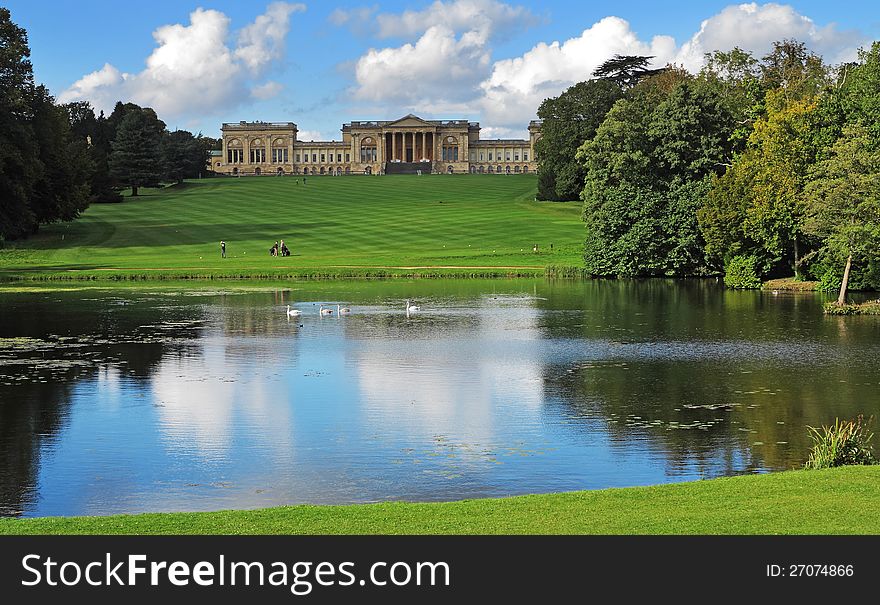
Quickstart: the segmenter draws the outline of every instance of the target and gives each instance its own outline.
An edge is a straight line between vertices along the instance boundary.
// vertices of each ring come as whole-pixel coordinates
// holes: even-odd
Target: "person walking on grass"
[[[221,258],[226,258],[226,244],[224,240],[221,240],[220,242],[221,254]]]

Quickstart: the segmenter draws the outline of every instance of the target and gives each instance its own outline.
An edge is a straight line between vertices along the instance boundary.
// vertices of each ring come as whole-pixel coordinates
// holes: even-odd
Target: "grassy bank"
[[[535,176],[433,175],[428,176],[344,177],[310,177],[304,186],[301,178],[285,177],[207,179],[161,190],[144,190],[138,198],[126,197],[124,203],[93,205],[75,222],[45,226],[34,238],[8,244],[0,253],[0,280],[278,279],[400,277],[493,277],[542,275],[546,264],[580,265],[583,233],[579,203],[534,202]],[[269,248],[282,238],[291,249],[291,257],[271,257]],[[227,259],[220,258],[220,240],[227,241]]]
[[[391,503],[345,506],[298,506],[246,511],[233,511],[74,518],[0,519],[0,534],[558,534],[880,534],[880,466],[849,467],[817,471],[796,471],[658,486],[442,503]]]
[[[871,315],[880,316],[880,300],[873,300],[862,303],[838,305],[836,302],[829,302],[824,304],[824,313],[827,315],[850,316],[855,315]]]
[[[762,290],[786,291],[807,292],[817,291],[819,286],[819,281],[806,281],[798,280],[792,277],[784,278],[769,280],[762,283]]]

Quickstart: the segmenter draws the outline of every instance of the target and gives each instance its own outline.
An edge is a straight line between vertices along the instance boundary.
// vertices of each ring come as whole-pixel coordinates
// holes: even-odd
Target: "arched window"
[[[452,167],[451,165],[447,167],[447,173],[449,174],[453,174],[454,170],[453,165]]]
[[[445,162],[457,162],[459,159],[459,148],[457,139],[452,136],[448,136],[443,140],[441,154],[442,152],[441,160]]]
[[[345,174],[350,174],[350,166],[346,166],[345,169]]]
[[[271,158],[273,163],[288,163],[289,156],[288,153],[288,149],[284,140],[279,138],[274,141],[272,145]]]
[[[227,163],[231,164],[244,163],[244,155],[242,147],[242,143],[240,139],[231,139],[227,144]]]
[[[496,169],[496,172],[500,174],[501,172],[502,174],[502,168],[499,164]]]
[[[277,172],[278,175],[281,176],[284,174],[284,170],[282,167],[278,167]]]
[[[320,173],[321,175],[325,174],[325,168],[323,167],[320,168]]]
[[[372,173],[372,168],[369,166],[368,166],[364,169],[364,173],[368,175],[371,175]]]
[[[490,164],[490,166],[488,166],[487,172],[491,174],[492,172],[493,174],[493,168]]]
[[[251,143],[250,154],[250,163],[266,163],[266,150],[264,146],[264,142],[260,139],[256,139]]]
[[[469,168],[469,170],[471,174],[475,174],[476,172],[476,167],[472,165]]]
[[[485,170],[485,168],[484,166],[480,166],[479,169],[479,173],[483,174]]]
[[[510,174],[511,172],[511,167],[508,165],[505,170],[506,174]]]
[[[232,171],[233,176],[234,175],[237,175],[239,171],[238,167],[234,167]]]
[[[361,142],[360,163],[373,163],[377,161],[377,145],[375,140],[370,137],[365,137]]]
[[[527,173],[529,172],[529,168],[528,166],[524,166],[523,169],[523,173]]]
[[[261,174],[261,169],[258,167],[256,167],[254,173],[255,175],[260,176]]]
[[[342,174],[342,167],[337,167],[336,170],[336,175],[338,176]]]
[[[516,165],[518,166],[515,166],[514,171],[516,173],[520,173],[520,166]]]

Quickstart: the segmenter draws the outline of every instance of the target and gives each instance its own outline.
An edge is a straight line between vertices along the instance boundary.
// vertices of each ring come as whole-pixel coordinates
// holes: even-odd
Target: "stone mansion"
[[[529,123],[529,139],[480,139],[480,124],[464,120],[424,120],[411,114],[395,121],[361,121],[344,124],[340,141],[301,141],[297,139],[298,126],[291,122],[281,123],[255,122],[223,123],[222,128],[222,150],[212,152],[210,167],[215,173],[230,175],[281,175],[414,174],[420,172],[502,174],[530,173],[536,171],[535,144],[540,138],[540,121]]]

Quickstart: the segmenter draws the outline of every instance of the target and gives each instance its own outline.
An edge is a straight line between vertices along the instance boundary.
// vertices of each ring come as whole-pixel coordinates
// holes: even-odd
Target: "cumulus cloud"
[[[751,51],[757,56],[762,56],[771,50],[772,43],[786,38],[805,42],[811,49],[820,54],[829,62],[836,63],[855,59],[857,47],[868,40],[857,32],[839,30],[833,23],[820,28],[811,18],[800,14],[790,5],[749,3],[729,6],[717,14],[702,22],[700,29],[691,39],[682,46],[676,61],[691,70],[697,70],[703,65],[705,53],[717,50],[728,50],[736,46]]]
[[[371,101],[392,101],[403,104],[410,104],[440,99],[448,101],[465,98],[473,98],[479,82],[488,75],[490,67],[490,54],[488,46],[488,31],[469,31],[459,36],[446,26],[436,25],[429,28],[415,43],[393,48],[371,49],[358,60],[355,69],[357,87],[354,92],[357,99]]]
[[[537,19],[528,8],[506,4],[493,0],[455,0],[448,2],[437,0],[422,11],[407,10],[401,14],[378,14],[377,19],[379,37],[411,37],[419,35],[432,26],[442,26],[455,32],[483,30],[495,33],[526,27],[536,23]]]
[[[484,121],[496,127],[517,125],[521,131],[529,120],[534,118],[537,107],[545,98],[556,95],[572,84],[589,78],[596,67],[615,54],[656,56],[655,63],[662,65],[674,59],[677,51],[674,39],[668,36],[656,36],[649,42],[641,41],[626,21],[617,17],[606,17],[584,31],[580,36],[563,42],[540,43],[521,56],[496,62],[489,77],[481,83],[482,97],[479,101]]]
[[[528,120],[535,118],[537,108],[543,99],[560,94],[564,89],[589,77],[596,67],[615,54],[655,55],[654,66],[675,63],[695,71],[702,67],[705,53],[715,50],[728,50],[737,46],[761,56],[769,51],[773,42],[787,38],[801,40],[832,63],[854,58],[858,47],[867,40],[854,32],[842,32],[833,24],[821,27],[789,6],[772,3],[761,5],[752,3],[729,6],[703,22],[698,32],[680,47],[670,36],[656,36],[649,41],[642,40],[626,21],[617,17],[607,17],[583,31],[581,35],[563,42],[539,43],[521,56],[495,62],[489,77],[479,85],[483,94],[472,102],[480,109],[484,123],[502,130],[516,128],[522,133]]]
[[[535,23],[535,17],[527,8],[502,3],[495,0],[455,0],[447,2],[438,0],[421,11],[408,10],[400,14],[380,14],[376,16],[379,37],[418,38],[413,42],[394,47],[371,49],[357,61],[354,70],[357,85],[352,92],[358,101],[391,102],[402,109],[411,108],[431,112],[428,106],[438,109],[455,107],[465,100],[471,100],[479,91],[479,84],[489,76],[491,67],[491,42],[502,34]]]
[[[302,4],[275,2],[268,6],[266,12],[240,31],[234,49],[227,45],[230,19],[219,11],[199,8],[191,13],[189,25],[176,24],[159,27],[153,34],[157,46],[146,61],[146,68],[138,73],[124,73],[109,64],[81,78],[59,95],[59,101],[89,100],[99,109],[111,110],[116,101],[129,101],[154,108],[162,118],[176,118],[228,108],[247,100],[247,91],[255,98],[266,98],[279,91],[279,85],[272,82],[256,83],[270,65],[282,57],[284,41],[289,29],[290,14],[306,9]]]

